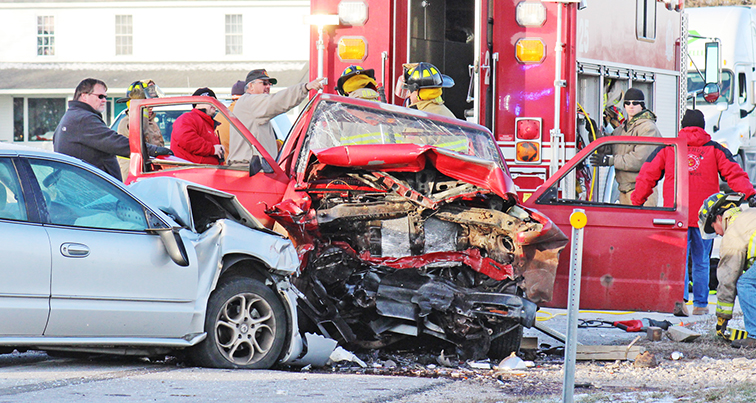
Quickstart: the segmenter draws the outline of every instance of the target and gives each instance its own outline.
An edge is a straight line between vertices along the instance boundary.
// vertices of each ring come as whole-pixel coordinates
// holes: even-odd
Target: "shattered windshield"
[[[309,151],[340,146],[382,144],[410,144],[434,146],[493,162],[503,168],[498,149],[489,132],[484,130],[465,127],[432,120],[425,117],[408,115],[381,109],[375,109],[331,101],[322,101],[318,105],[310,123],[305,144],[297,165],[297,171],[303,171]]]

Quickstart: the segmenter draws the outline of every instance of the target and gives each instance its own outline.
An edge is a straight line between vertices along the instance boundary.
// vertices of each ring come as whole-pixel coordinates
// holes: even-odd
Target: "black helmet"
[[[345,96],[349,95],[344,91],[343,86],[346,81],[352,77],[360,74],[364,74],[373,79],[375,79],[374,73],[374,69],[364,69],[358,65],[351,65],[344,69],[342,74],[337,81],[336,89],[339,94]]]
[[[405,88],[411,92],[415,91],[422,88],[449,88],[454,86],[454,80],[450,77],[441,73],[434,65],[424,62],[420,62],[415,67],[408,70],[405,77]]]
[[[708,197],[703,203],[699,210],[698,216],[699,218],[698,225],[702,235],[707,234],[712,234],[715,232],[712,225],[718,215],[731,208],[740,206],[746,196],[742,193],[725,193],[719,192]]]

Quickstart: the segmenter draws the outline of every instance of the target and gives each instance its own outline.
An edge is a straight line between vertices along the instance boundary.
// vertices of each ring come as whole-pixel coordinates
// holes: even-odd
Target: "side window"
[[[601,205],[631,205],[631,194],[638,191],[646,201],[642,207],[675,207],[675,190],[673,177],[664,173],[675,171],[675,152],[662,153],[663,146],[651,144],[625,143],[615,143],[602,146],[578,164],[543,194],[538,200],[537,204],[578,204]],[[666,186],[672,191],[664,192],[665,181],[670,183]],[[591,158],[592,154],[598,157]]]
[[[94,228],[129,230],[146,230],[147,224],[144,209],[139,203],[118,187],[90,172],[75,166],[57,162],[44,160],[29,160],[30,164],[44,196],[50,219],[50,223],[54,224]]]
[[[746,74],[741,71],[738,75],[738,101],[741,105],[747,101],[747,85]]]
[[[12,162],[9,158],[2,158],[0,161],[0,219],[27,220],[27,212],[21,188],[16,171]]]

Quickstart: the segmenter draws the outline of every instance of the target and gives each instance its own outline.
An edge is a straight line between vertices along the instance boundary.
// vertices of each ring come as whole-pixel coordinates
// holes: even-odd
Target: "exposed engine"
[[[523,286],[523,274],[527,269],[524,246],[517,241],[519,233],[540,233],[544,225],[517,205],[514,198],[507,200],[483,188],[445,176],[430,166],[419,172],[358,171],[327,166],[308,182],[309,210],[301,214],[298,220],[286,220],[289,232],[310,248],[302,275],[295,283],[308,299],[302,310],[320,331],[351,346],[367,348],[383,347],[408,336],[430,335],[456,345],[460,354],[468,358],[502,357],[518,349],[523,327],[533,325],[537,306],[525,297],[528,288]],[[282,217],[282,211],[270,215]]]

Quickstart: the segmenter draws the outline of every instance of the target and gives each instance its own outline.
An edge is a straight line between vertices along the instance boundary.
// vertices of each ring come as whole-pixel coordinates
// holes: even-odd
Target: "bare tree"
[[[751,5],[752,2],[749,0],[685,0],[685,8],[696,7],[718,6],[733,5]]]

